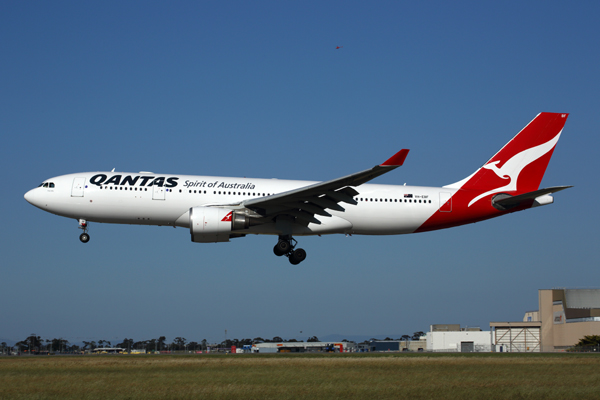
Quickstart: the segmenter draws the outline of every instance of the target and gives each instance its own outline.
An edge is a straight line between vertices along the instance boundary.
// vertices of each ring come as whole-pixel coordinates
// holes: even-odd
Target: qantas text
[[[178,185],[178,177],[158,177],[145,175],[141,176],[133,176],[129,175],[124,177],[121,175],[114,175],[109,178],[106,174],[98,174],[90,178],[90,183],[98,186],[111,184],[116,185],[127,185],[134,186],[138,184],[141,186],[148,186],[146,187],[154,186],[172,188]]]

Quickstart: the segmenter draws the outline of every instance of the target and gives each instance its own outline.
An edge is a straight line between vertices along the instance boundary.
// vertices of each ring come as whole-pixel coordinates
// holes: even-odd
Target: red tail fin
[[[543,176],[566,121],[568,114],[564,113],[540,113],[493,157],[472,175],[461,181],[445,187],[460,189],[480,191],[481,193],[470,201],[469,206],[482,198],[494,193],[504,192],[514,194],[524,193],[538,189]]]

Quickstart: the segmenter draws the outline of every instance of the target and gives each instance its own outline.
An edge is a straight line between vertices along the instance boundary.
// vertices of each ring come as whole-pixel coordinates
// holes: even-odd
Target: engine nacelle
[[[229,241],[232,230],[239,230],[249,228],[249,218],[245,215],[236,213],[229,209],[217,207],[192,207],[189,212],[191,238],[192,242],[208,243],[215,242],[227,242]]]

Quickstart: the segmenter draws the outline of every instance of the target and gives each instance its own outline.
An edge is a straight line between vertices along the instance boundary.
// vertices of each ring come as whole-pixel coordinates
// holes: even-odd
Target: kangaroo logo
[[[220,221],[223,222],[231,222],[232,220],[232,212],[230,212]]]
[[[517,188],[517,182],[520,174],[524,168],[544,155],[553,149],[558,142],[562,129],[555,137],[547,142],[532,148],[528,149],[516,154],[500,167],[496,166],[501,162],[501,160],[490,162],[482,167],[492,171],[500,178],[504,180],[508,180],[508,183],[504,186],[496,188],[481,194],[476,197],[469,202],[468,207],[482,198],[494,193],[505,191],[515,191]]]

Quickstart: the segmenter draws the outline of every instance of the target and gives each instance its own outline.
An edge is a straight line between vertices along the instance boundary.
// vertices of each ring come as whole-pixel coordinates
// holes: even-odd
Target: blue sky
[[[593,202],[600,194],[595,179],[598,170],[600,66],[597,2],[363,2],[341,1],[265,2],[56,2],[4,2],[0,4],[0,125],[3,153],[0,162],[5,193],[1,198],[0,339],[20,340],[32,333],[78,341],[185,337],[189,340],[223,341],[226,328],[228,338],[263,337],[305,338],[332,334],[400,337],[442,322],[489,328],[489,321],[521,320],[524,312],[537,308],[537,289],[557,287],[598,287],[597,271],[598,211]],[[439,186],[457,181],[473,172],[541,111],[571,113],[541,186],[576,185],[556,195],[556,204],[477,224],[424,234],[385,237],[341,236],[299,238],[309,258],[296,268],[271,253],[275,238],[258,236],[213,245],[192,243],[186,229],[90,224],[91,242],[81,245],[76,221],[47,214],[25,202],[23,194],[49,177],[74,172],[108,170],[319,180],[326,180],[369,168],[403,148],[412,149],[403,167],[374,181],[379,183]]]

